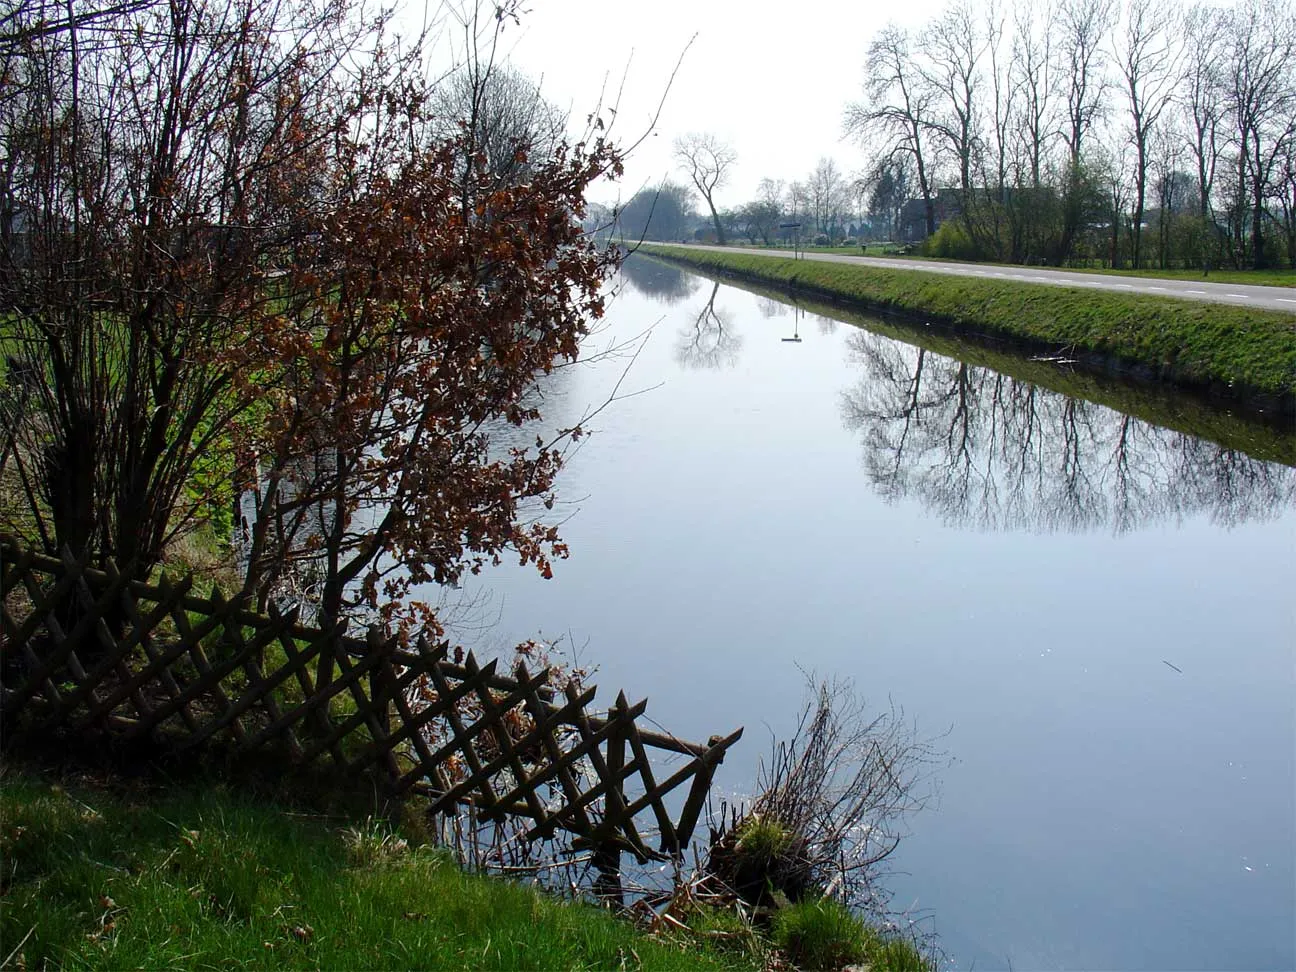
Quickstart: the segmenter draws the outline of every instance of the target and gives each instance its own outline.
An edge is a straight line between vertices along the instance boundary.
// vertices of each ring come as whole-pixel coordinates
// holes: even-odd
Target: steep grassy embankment
[[[381,821],[349,826],[309,813],[291,812],[217,787],[125,790],[73,784],[53,785],[10,772],[0,785],[0,968],[487,969],[758,969],[762,962],[749,951],[714,948],[705,938],[652,936],[592,905],[559,900],[520,885],[463,871],[443,852],[407,839]]]
[[[343,793],[330,811],[296,809],[210,781],[160,784],[97,774],[55,778],[0,763],[0,968],[143,968],[533,970],[758,970],[810,964],[823,953],[870,965],[877,972],[929,972],[930,967],[907,939],[878,933],[833,901],[808,901],[787,910],[768,936],[729,909],[682,906],[653,933],[590,903],[559,899],[523,885],[462,870],[447,852],[421,841],[419,817],[410,809],[404,826],[351,816],[358,793]]]
[[[1029,352],[1065,353],[1087,369],[1167,382],[1242,404],[1251,410],[1296,416],[1296,317],[1263,310],[1075,288],[950,276],[905,269],[878,268],[645,244],[643,252],[723,276],[772,285],[844,305],[894,311],[944,325],[959,335],[983,335],[1014,343]]]

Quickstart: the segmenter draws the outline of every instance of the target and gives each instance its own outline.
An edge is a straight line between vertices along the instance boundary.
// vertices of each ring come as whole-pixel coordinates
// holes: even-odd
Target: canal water
[[[649,700],[648,715],[679,736],[698,740],[745,725],[746,736],[722,766],[717,786],[729,793],[748,791],[771,738],[791,732],[808,674],[851,679],[878,712],[894,706],[944,753],[927,807],[911,818],[887,879],[894,908],[925,919],[955,969],[1278,970],[1296,965],[1296,470],[1036,385],[969,361],[636,257],[620,277],[605,325],[586,345],[595,361],[559,371],[543,393],[554,426],[571,424],[605,403],[561,478],[563,533],[572,554],[547,582],[532,571],[504,565],[466,584],[456,634],[478,650],[499,651],[530,637],[556,641],[581,664],[594,665],[605,705],[619,688]]]

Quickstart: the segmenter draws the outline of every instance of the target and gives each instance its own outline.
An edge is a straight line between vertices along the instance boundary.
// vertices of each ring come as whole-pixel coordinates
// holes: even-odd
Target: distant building
[[[914,198],[905,203],[900,212],[899,229],[899,242],[922,242],[927,238],[926,203],[922,198]],[[959,190],[952,188],[937,189],[933,202],[934,216],[934,229],[938,229],[943,222],[958,217],[962,212]]]

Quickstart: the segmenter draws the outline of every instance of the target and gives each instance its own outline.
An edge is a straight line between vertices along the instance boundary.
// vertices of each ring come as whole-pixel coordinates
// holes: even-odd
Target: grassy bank
[[[7,769],[0,782],[0,968],[278,968],[577,969],[759,969],[770,966],[776,946],[725,913],[697,914],[690,930],[671,929],[654,935],[593,905],[563,901],[511,882],[463,872],[444,852],[416,840],[410,828],[288,808],[212,785],[189,783],[167,787],[48,778]],[[828,914],[847,928],[836,933],[851,958],[873,958],[875,970],[922,970],[922,962],[908,945],[880,938],[851,917],[819,907],[791,914],[773,936],[786,939],[781,968],[799,947],[798,935]]]
[[[937,328],[916,328],[903,321],[847,307],[821,299],[797,297],[797,304],[804,310],[848,323],[898,340],[1059,393],[1103,405],[1146,422],[1220,444],[1258,459],[1296,467],[1296,436],[1288,423],[1265,420],[1216,407],[1165,385],[1130,382],[995,348],[992,343],[974,340]],[[781,300],[789,299],[785,289],[730,278],[726,283],[755,294]]]
[[[653,939],[595,906],[563,902],[503,880],[465,874],[441,852],[400,837],[385,824],[344,825],[331,818],[288,812],[217,789],[190,787],[160,794],[42,783],[31,777],[8,778],[0,792],[0,839],[5,867],[0,937],[12,968],[20,954],[26,967],[163,968],[226,966],[248,968],[614,969],[749,969],[757,966],[750,955],[707,948],[704,943]]]
[[[946,325],[956,334],[993,336],[1032,351],[1065,352],[1084,368],[1154,379],[1208,392],[1256,410],[1296,415],[1296,317],[1253,309],[1065,287],[932,274],[906,269],[886,269],[646,244],[642,251],[724,276],[786,288],[838,304],[895,311]]]

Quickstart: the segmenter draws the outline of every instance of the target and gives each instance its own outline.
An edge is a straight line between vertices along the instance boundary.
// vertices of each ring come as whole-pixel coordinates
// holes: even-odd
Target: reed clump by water
[[[887,913],[887,898],[881,883],[882,865],[900,843],[903,819],[923,806],[928,793],[929,771],[940,756],[931,744],[919,740],[897,710],[872,716],[849,682],[816,682],[791,738],[774,744],[769,761],[762,766],[757,795],[746,808],[722,809],[713,827],[701,884],[713,898],[727,895],[757,923],[769,928],[774,941],[798,967],[831,968],[862,961],[875,969],[922,969],[933,965],[922,954],[932,946]]]

